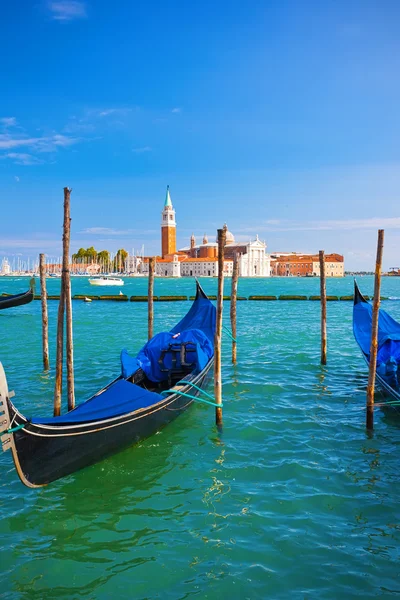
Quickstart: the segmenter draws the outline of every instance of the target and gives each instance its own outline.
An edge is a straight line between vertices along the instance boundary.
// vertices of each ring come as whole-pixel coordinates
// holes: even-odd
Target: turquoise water
[[[230,365],[230,340],[226,338],[223,349],[224,428],[220,436],[215,428],[213,408],[198,404],[158,434],[132,448],[40,490],[30,490],[19,483],[9,451],[0,456],[0,532],[1,598],[88,598],[181,599],[192,597],[215,599],[283,599],[392,598],[400,595],[400,512],[398,504],[399,474],[400,416],[376,408],[374,435],[366,434],[364,412],[367,371],[352,335],[352,302],[328,303],[328,366],[319,366],[319,304],[315,302],[247,302],[238,303],[238,367]],[[82,401],[117,374],[120,348],[138,351],[147,334],[147,305],[132,303],[73,302],[74,319],[76,396]],[[49,376],[42,373],[40,301],[0,313],[0,353],[17,406],[27,414],[51,414],[54,369]],[[239,280],[239,294],[319,294],[319,280],[295,279]],[[167,329],[186,312],[189,302],[155,303],[155,332]],[[194,280],[155,280],[155,294],[193,294]],[[0,293],[25,291],[28,279],[0,278]],[[352,278],[327,282],[329,294],[345,295],[352,293]],[[400,298],[400,278],[382,278],[382,295]],[[130,295],[146,293],[147,280],[128,280],[121,291]],[[51,358],[54,366],[54,344],[57,302],[49,302]],[[84,280],[73,278],[73,293],[99,293]],[[400,321],[400,301],[388,300],[382,306]],[[359,279],[363,293],[372,294],[373,277]],[[205,291],[216,294],[216,280],[203,280]],[[59,291],[59,280],[48,280],[49,294]],[[104,294],[119,293],[119,288],[102,288]],[[229,303],[225,303],[225,325],[228,321]]]

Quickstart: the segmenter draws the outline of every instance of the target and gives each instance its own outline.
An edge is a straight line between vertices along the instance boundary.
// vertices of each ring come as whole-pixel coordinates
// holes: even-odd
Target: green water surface
[[[15,599],[91,598],[176,599],[303,599],[392,598],[400,596],[400,551],[399,468],[400,416],[393,411],[375,409],[375,433],[368,435],[365,429],[366,368],[352,334],[352,302],[328,303],[328,366],[319,366],[319,302],[238,302],[238,366],[230,365],[230,339],[225,338],[223,350],[224,425],[222,435],[215,430],[213,408],[198,404],[156,435],[100,463],[39,490],[26,489],[18,480],[9,451],[0,456],[0,598]],[[135,352],[143,345],[147,334],[147,305],[134,303],[73,302],[76,394],[81,402],[118,374],[121,347]],[[41,302],[35,301],[28,305],[0,312],[0,354],[17,407],[27,415],[51,415],[54,368],[47,375],[41,369]],[[239,294],[319,294],[319,279],[239,280]],[[155,332],[167,329],[186,313],[189,302],[155,303]],[[194,294],[194,280],[155,280],[155,294]],[[18,293],[27,289],[27,278],[0,278],[0,292]],[[353,282],[349,277],[328,281],[328,294],[351,295]],[[400,278],[382,278],[382,295],[400,299]],[[58,302],[49,302],[51,361],[54,367],[55,329]],[[146,293],[147,279],[127,280],[121,291],[129,295]],[[100,293],[83,278],[73,278],[73,294]],[[400,321],[400,300],[383,301],[382,307]],[[358,281],[364,294],[373,294],[373,277],[363,277]],[[217,280],[209,279],[202,282],[207,293],[216,293]],[[48,280],[48,293],[59,292],[59,280]],[[99,288],[103,294],[119,293],[119,288]],[[225,303],[225,325],[229,324],[229,303]]]

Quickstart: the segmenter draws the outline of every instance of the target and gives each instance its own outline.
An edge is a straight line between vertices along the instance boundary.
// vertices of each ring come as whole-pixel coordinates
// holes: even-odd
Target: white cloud
[[[171,112],[177,114],[175,113],[179,113],[181,112],[181,108],[180,107],[176,107],[172,109]]]
[[[114,235],[119,236],[137,234],[144,234],[155,233],[156,230],[127,229],[123,230],[113,228],[101,227],[89,227],[91,228],[86,228],[80,231],[79,234],[104,235]]]
[[[124,115],[128,113],[133,109],[129,108],[109,108],[107,109],[103,109],[98,112],[98,116],[101,117],[105,117],[111,115]]]
[[[116,111],[116,109],[104,109],[106,110],[102,110],[99,114],[100,117],[108,116],[115,113]]]
[[[14,176],[15,181],[18,182],[20,181],[20,178],[18,176]]]
[[[315,231],[367,229],[371,230],[378,229],[400,229],[400,217],[373,217],[375,218],[315,221],[307,221],[303,222],[286,220],[270,220],[264,221],[264,225],[258,226],[247,227],[241,230],[250,232],[259,231],[277,232],[296,231]]]
[[[149,152],[152,150],[151,147],[147,146],[143,147],[141,147],[132,149],[132,152],[140,154],[140,153],[144,153]]]
[[[8,134],[0,134],[0,149],[10,149],[23,146],[30,146],[35,144],[40,138],[35,138],[13,137]]]
[[[5,127],[15,127],[17,124],[16,118],[14,117],[2,117],[4,118],[0,118],[0,123]]]
[[[48,7],[54,20],[63,21],[71,21],[75,19],[83,18],[87,17],[86,7],[84,2],[82,2],[75,0],[59,0],[57,1],[48,1]]]
[[[29,147],[39,152],[52,152],[58,148],[63,148],[75,144],[80,140],[77,138],[69,137],[65,135],[55,134],[55,135],[39,137],[27,137],[22,135],[14,136],[7,133],[0,134],[0,150],[10,150],[14,148]]]
[[[61,241],[57,240],[41,239],[11,238],[0,238],[0,249],[4,250],[25,248],[28,249],[61,248]]]
[[[8,153],[4,155],[0,158],[8,158],[14,161],[15,164],[24,165],[32,165],[40,163],[38,159],[31,155],[26,153]],[[15,178],[18,180],[19,182],[19,178]]]
[[[132,230],[119,230],[111,228],[103,227],[92,227],[90,228],[86,228],[79,232],[79,233],[99,235],[123,235],[131,233]]]

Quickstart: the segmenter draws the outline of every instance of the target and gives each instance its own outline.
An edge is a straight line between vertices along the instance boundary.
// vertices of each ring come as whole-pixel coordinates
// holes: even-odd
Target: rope
[[[210,400],[215,401],[215,398],[208,393],[206,391],[199,387],[195,384],[190,382],[190,381],[183,380],[178,383],[182,384],[186,384],[189,385],[193,387],[198,391],[202,393],[207,396]]]
[[[2,432],[1,435],[13,433],[25,427],[26,424],[21,424],[13,428],[10,428]]]
[[[222,326],[222,327],[224,331],[232,340],[232,341],[237,342],[236,338],[234,338],[232,334],[229,329],[228,329],[224,326]]]
[[[166,394],[175,394],[183,396],[191,399],[197,401],[201,402],[217,407],[222,407],[223,405],[222,403],[220,404],[215,403],[205,399],[193,396],[189,394],[175,390],[165,390],[160,392],[161,395]]]
[[[381,406],[394,405],[398,405],[400,404],[400,400],[397,400],[393,401],[387,401],[378,403],[374,402],[374,406]]]

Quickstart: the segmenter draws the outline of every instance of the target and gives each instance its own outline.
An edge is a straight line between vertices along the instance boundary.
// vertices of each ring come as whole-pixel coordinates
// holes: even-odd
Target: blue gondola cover
[[[59,417],[47,418],[34,418],[30,421],[35,424],[52,425],[64,425],[78,423],[95,421],[114,417],[134,411],[149,406],[158,402],[163,399],[160,395],[146,390],[123,379],[119,379],[104,391],[83,403],[75,409],[66,414]]]
[[[204,368],[213,354],[213,348],[210,341],[204,332],[198,329],[190,329],[181,333],[163,332],[156,335],[143,347],[137,356],[137,360],[149,379],[154,382],[160,382],[168,379],[168,370],[182,367],[180,360],[180,351],[183,345],[185,349],[185,362],[194,364],[190,371],[195,375]]]
[[[400,324],[393,319],[390,315],[383,310],[380,310],[379,315],[378,340],[378,362],[390,357],[391,352],[396,352],[397,357],[400,353]],[[371,340],[372,316],[372,304],[365,302],[359,302],[354,307],[354,311],[353,328],[355,337],[361,348],[364,353],[369,357]]]

